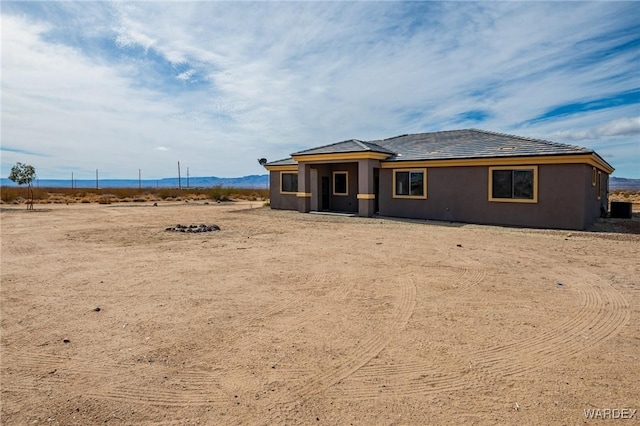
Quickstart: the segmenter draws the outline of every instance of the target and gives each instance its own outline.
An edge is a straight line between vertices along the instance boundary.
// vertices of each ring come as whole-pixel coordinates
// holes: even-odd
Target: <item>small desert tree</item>
[[[27,209],[32,211],[33,207],[33,192],[32,183],[36,175],[35,169],[33,166],[17,162],[12,168],[10,174],[8,178],[19,185],[28,184],[28,190]]]

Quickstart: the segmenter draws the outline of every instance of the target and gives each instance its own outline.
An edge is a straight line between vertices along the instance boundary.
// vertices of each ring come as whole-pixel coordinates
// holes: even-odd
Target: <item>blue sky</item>
[[[474,128],[551,140],[592,148],[616,168],[615,176],[640,178],[640,2],[335,2],[17,2],[1,2],[2,47],[1,152],[3,178],[17,161],[34,165],[40,178],[91,179],[99,168],[101,178],[136,179],[141,168],[143,180],[175,176],[178,162],[194,176],[232,177],[266,173],[256,159],[278,160],[302,149],[353,138],[367,140],[421,132]]]

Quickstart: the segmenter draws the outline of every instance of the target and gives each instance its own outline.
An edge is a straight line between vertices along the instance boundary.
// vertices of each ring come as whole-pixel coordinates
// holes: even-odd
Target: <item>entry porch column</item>
[[[311,167],[305,163],[299,162],[298,165],[298,190],[297,194],[298,200],[298,211],[302,213],[306,213],[310,212],[311,208],[311,181],[310,176]]]
[[[379,160],[364,159],[365,160],[358,160],[358,192],[357,196],[358,202],[358,215],[364,217],[372,217],[375,213],[375,194],[374,171],[375,168],[379,168],[380,162]]]

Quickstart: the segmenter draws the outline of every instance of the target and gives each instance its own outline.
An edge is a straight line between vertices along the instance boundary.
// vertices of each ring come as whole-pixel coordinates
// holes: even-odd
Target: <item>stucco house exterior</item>
[[[609,175],[615,170],[594,151],[586,148],[547,141],[474,129],[404,135],[375,141],[347,140],[294,153],[286,159],[265,164],[270,173],[270,208],[294,210],[301,212],[323,211],[346,212],[368,217],[373,215],[484,224],[565,229],[584,229],[596,221],[607,208]]]

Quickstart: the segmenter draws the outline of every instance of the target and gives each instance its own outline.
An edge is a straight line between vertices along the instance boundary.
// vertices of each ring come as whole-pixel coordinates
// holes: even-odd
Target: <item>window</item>
[[[344,171],[339,171],[337,172],[333,172],[333,194],[336,195],[344,195],[344,196],[348,195],[348,172]]]
[[[592,169],[591,185],[595,187],[596,185],[597,174],[597,170],[594,166]]]
[[[599,200],[601,199],[602,183],[602,179],[601,172],[599,171],[597,172],[596,185],[596,191],[597,199]]]
[[[298,187],[298,172],[281,172],[281,184],[280,193],[297,193]]]
[[[394,170],[393,180],[394,192],[394,198],[411,198],[426,199],[426,169],[407,169],[403,170]]]
[[[511,167],[489,167],[489,201],[511,202],[537,203],[537,175],[538,171],[537,166],[515,166]]]

